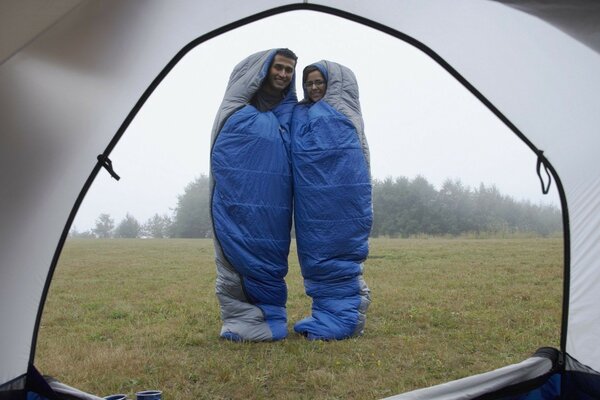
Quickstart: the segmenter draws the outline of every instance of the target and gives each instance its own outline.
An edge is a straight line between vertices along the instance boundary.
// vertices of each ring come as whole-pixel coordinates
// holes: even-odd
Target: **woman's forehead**
[[[310,72],[306,75],[307,79],[316,79],[318,78],[323,79],[323,75],[322,74],[319,70],[315,70]]]

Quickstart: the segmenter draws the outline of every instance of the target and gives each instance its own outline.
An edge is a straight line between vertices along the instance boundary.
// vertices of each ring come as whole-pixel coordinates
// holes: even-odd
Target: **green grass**
[[[112,393],[133,393],[143,389],[162,389],[166,399],[375,399],[479,373],[521,361],[541,346],[559,347],[562,303],[563,242],[560,238],[464,239],[373,239],[364,275],[373,297],[364,337],[336,342],[310,342],[292,332],[287,340],[274,343],[231,343],[219,339],[220,321],[217,301],[214,292],[215,270],[211,240],[72,240],[67,243],[57,267],[43,315],[35,363],[43,373],[52,375],[65,383],[102,396]],[[291,326],[310,312],[310,301],[305,294],[294,248],[290,256],[288,313]]]

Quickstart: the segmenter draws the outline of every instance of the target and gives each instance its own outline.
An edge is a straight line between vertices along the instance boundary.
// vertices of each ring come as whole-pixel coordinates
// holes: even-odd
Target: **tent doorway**
[[[207,171],[210,127],[233,65],[251,52],[273,47],[288,46],[300,55],[299,66],[325,58],[343,63],[354,70],[359,82],[367,136],[371,147],[373,176],[382,180],[389,176],[414,178],[420,174],[439,189],[446,179],[459,179],[465,185],[476,187],[481,183],[495,185],[501,193],[538,204],[539,181],[535,171],[536,156],[485,107],[440,67],[419,51],[383,34],[341,19],[313,12],[294,12],[271,18],[235,30],[203,44],[186,56],[158,87],[138,114],[110,157],[123,181],[116,183],[102,170],[83,203],[74,225],[80,231],[91,229],[99,213],[108,213],[118,222],[129,212],[142,222],[156,214],[170,213],[186,184]],[[166,304],[156,304],[144,313],[131,308],[125,295],[107,308],[90,299],[82,305],[93,315],[129,325],[136,315],[151,316],[163,321],[193,319],[215,321],[218,316],[214,304],[198,302],[197,307],[211,311],[206,316],[188,308],[175,318],[177,297],[170,297]],[[136,379],[130,371],[117,369],[110,361],[135,360],[128,349],[140,342],[117,343],[117,337],[101,329],[87,334],[78,347],[85,348],[90,342],[108,350],[116,349],[114,358],[106,353],[106,366],[121,378]],[[210,330],[203,335],[175,330],[156,335],[159,343],[150,342],[154,348],[174,336],[176,345],[191,349],[185,357],[198,357],[206,348],[214,345],[217,352],[232,351],[224,343],[214,343]],[[323,360],[329,358],[331,370],[312,369],[309,374],[313,386],[336,380],[335,369],[358,360],[337,360],[326,350]],[[395,316],[400,319],[431,313],[430,323],[460,324],[460,316],[444,319],[444,312],[433,308],[425,311],[413,303]],[[388,325],[395,319],[374,315],[368,324],[392,343],[406,341],[405,333]],[[45,357],[56,359],[65,349],[53,348],[44,335],[57,320],[49,320],[41,328],[38,365],[45,366]],[[148,379],[144,384],[165,385],[153,372],[177,364],[174,356],[159,366],[149,363],[146,371],[140,370]],[[375,367],[399,357],[381,350],[364,362],[363,367]],[[228,385],[234,379],[215,357],[205,368],[216,368],[221,375],[213,377]],[[441,355],[454,349],[438,349],[415,356],[445,363]],[[139,250],[169,260],[169,248],[161,247],[150,251],[138,240]],[[210,253],[173,263],[191,268],[196,260],[210,261]],[[151,319],[137,329],[139,333],[150,338],[154,335]],[[174,271],[170,290],[175,290],[177,283],[191,278]],[[554,333],[556,346],[559,339],[559,316],[553,327],[545,327]],[[117,275],[124,280],[131,276],[124,265],[119,265]],[[495,360],[494,367],[504,366],[512,355]],[[548,203],[558,205],[558,197],[554,186]],[[535,351],[524,342],[514,353]],[[85,369],[84,363],[70,373],[51,372],[62,377]],[[83,288],[90,284],[83,278],[70,281]],[[515,293],[514,301],[529,301],[525,293]],[[560,298],[549,307],[558,315],[561,305]],[[486,357],[505,351],[505,346],[488,351]],[[159,298],[164,287],[150,283]],[[185,378],[202,382],[202,376],[192,373]],[[76,375],[66,382],[79,384],[83,378]],[[195,252],[198,248],[186,241],[185,250]],[[481,341],[482,347],[470,350],[479,354],[489,343]],[[52,307],[54,294],[51,287],[48,308]],[[191,279],[210,280],[207,276],[194,275]],[[205,294],[194,288],[189,294],[201,296]],[[299,275],[299,269],[292,267],[289,275]],[[562,264],[553,266],[558,274],[562,273]],[[58,266],[55,279],[64,279]],[[87,256],[99,253],[93,251],[81,258],[85,265]],[[428,296],[421,294],[420,300],[426,305]],[[128,252],[128,247],[118,247],[117,252]],[[67,246],[64,258],[69,257],[72,250]],[[64,272],[74,273],[72,264]],[[118,298],[123,294],[116,290],[113,297]],[[263,350],[266,364],[269,351]],[[541,279],[554,280],[554,274]],[[386,259],[386,252],[376,255]],[[76,315],[75,309],[65,315]],[[409,389],[393,390],[390,394]],[[549,252],[555,252],[555,242]],[[381,398],[386,392],[376,392]]]

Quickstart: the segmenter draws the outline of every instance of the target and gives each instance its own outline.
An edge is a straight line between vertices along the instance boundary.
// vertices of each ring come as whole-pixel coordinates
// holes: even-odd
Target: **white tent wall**
[[[600,330],[600,319],[595,314],[600,297],[600,173],[595,164],[595,150],[600,148],[600,99],[600,53],[538,18],[500,3],[483,0],[324,1],[306,2],[265,1],[197,1],[87,0],[52,23],[39,23],[40,35],[31,30],[2,48],[3,54],[15,54],[0,64],[0,177],[2,184],[0,214],[3,224],[0,235],[0,355],[0,385],[25,374],[32,355],[38,315],[68,218],[89,175],[97,170],[96,156],[105,150],[115,135],[126,127],[130,113],[167,64],[190,42],[230,23],[276,7],[294,4],[298,8],[322,5],[337,13],[349,12],[412,37],[437,54],[474,87],[537,148],[543,151],[562,181],[570,226],[570,295],[567,351],[576,359],[600,371],[600,348],[595,344]],[[600,24],[587,24],[585,28],[597,37]],[[579,1],[580,7],[595,9],[593,2]],[[22,20],[13,23],[28,24]]]
[[[0,66],[0,119],[2,126],[0,153],[0,175],[2,186],[0,205],[3,227],[0,234],[0,264],[3,268],[0,283],[0,318],[2,329],[0,373],[0,384],[26,373],[40,304],[56,248],[72,208],[82,188],[96,164],[96,156],[103,152],[142,95],[161,71],[182,48],[197,37],[254,13],[281,5],[281,1],[237,2],[103,1],[83,2]]]
[[[24,1],[14,0],[5,0],[0,3],[0,63],[7,59],[12,55],[17,52],[62,17],[79,4],[83,0],[54,0],[50,2],[43,0],[28,0]]]

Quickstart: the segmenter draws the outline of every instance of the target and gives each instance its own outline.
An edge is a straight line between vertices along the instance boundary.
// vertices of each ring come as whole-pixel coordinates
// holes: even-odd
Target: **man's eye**
[[[290,74],[293,73],[294,69],[290,67],[288,67],[287,69],[286,67],[286,72]]]

